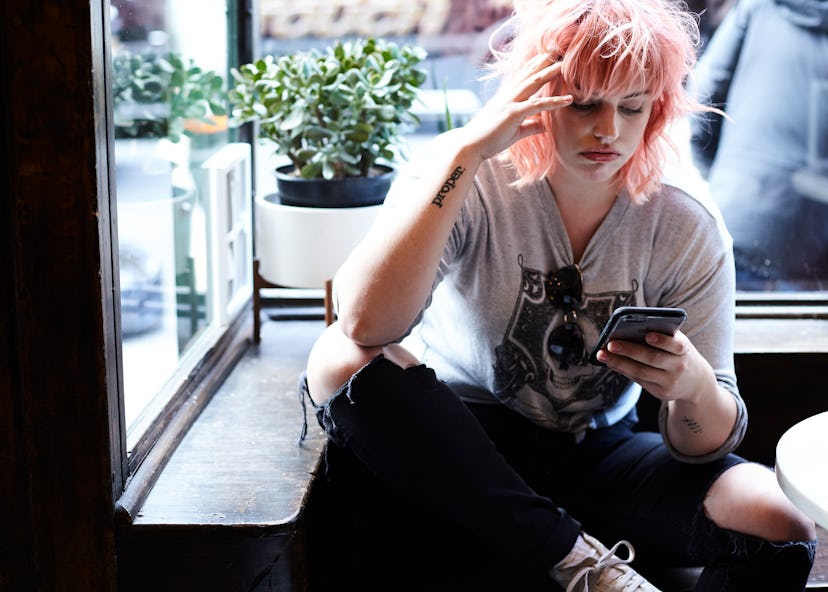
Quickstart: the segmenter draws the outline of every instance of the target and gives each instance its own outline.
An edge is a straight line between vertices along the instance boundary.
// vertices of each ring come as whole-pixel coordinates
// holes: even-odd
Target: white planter
[[[367,232],[374,220],[381,205],[350,208],[310,208],[282,205],[269,200],[265,196],[256,198],[255,206],[256,226],[256,256],[259,260],[259,273],[266,281],[279,286],[295,288],[322,288],[327,280],[331,279],[352,249]]]

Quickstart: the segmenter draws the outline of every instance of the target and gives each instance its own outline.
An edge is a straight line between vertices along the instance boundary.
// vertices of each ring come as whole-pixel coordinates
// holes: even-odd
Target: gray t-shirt
[[[576,262],[551,189],[545,181],[515,189],[513,168],[494,157],[482,165],[449,238],[430,299],[404,343],[464,400],[505,404],[542,427],[576,433],[617,422],[635,406],[642,389],[608,368],[584,363],[564,365],[549,356],[547,345],[550,333],[566,319],[578,323],[588,353],[613,310],[623,305],[684,307],[689,316],[681,329],[710,363],[720,384],[735,395],[739,408],[739,421],[728,442],[719,450],[703,457],[685,458],[672,449],[675,456],[699,463],[734,449],[743,436],[747,418],[736,384],[732,350],[734,319],[734,273],[730,240],[715,207],[667,184],[644,205],[634,205],[626,195],[619,196],[590,241],[580,261]],[[583,279],[583,298],[571,311],[553,306],[547,297],[547,279],[560,269],[578,263]],[[389,206],[406,197],[406,179],[429,164],[417,158],[400,174],[385,203]],[[662,405],[661,422],[663,433],[667,407]]]

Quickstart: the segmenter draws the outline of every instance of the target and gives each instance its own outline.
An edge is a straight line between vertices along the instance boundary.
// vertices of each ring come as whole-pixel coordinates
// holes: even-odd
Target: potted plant
[[[427,74],[417,66],[427,57],[423,48],[406,44],[401,45],[381,39],[358,39],[338,42],[322,50],[313,49],[279,57],[269,56],[231,71],[236,84],[229,92],[233,125],[254,121],[259,123],[259,137],[272,141],[277,154],[285,156],[291,162],[275,170],[280,203],[315,207],[351,207],[382,202],[394,174],[392,165],[406,124],[418,122],[411,110]]]
[[[323,49],[301,51],[279,57],[269,56],[231,71],[235,84],[228,93],[232,109],[231,126],[256,121],[259,139],[268,140],[287,164],[275,167],[276,193],[256,195],[256,258],[254,262],[254,340],[259,340],[261,287],[325,288],[325,320],[332,323],[331,278],[345,257],[370,227],[395,175],[393,166],[406,125],[419,123],[412,109],[427,73],[417,67],[426,58],[426,51],[416,46],[369,38],[338,42]]]

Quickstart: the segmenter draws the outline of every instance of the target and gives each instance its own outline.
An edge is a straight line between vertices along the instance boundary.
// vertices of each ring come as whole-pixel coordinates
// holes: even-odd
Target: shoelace
[[[585,566],[575,573],[566,588],[566,592],[574,592],[577,584],[582,580],[584,585],[583,592],[589,592],[589,575],[594,573],[599,574],[606,571],[610,568],[619,565],[625,565],[631,562],[635,557],[634,549],[629,542],[622,540],[617,543],[603,555],[598,558],[594,564]],[[620,587],[626,586],[636,579],[643,583],[643,578],[632,569],[617,569],[620,573],[614,581]],[[621,545],[627,548],[629,555],[626,559],[622,559],[615,554]]]

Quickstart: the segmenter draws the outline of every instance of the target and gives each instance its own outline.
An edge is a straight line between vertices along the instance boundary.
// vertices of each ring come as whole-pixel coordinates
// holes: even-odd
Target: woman
[[[734,273],[729,244],[716,214],[705,204],[662,181],[662,164],[669,157],[668,125],[699,107],[686,96],[682,83],[693,67],[696,24],[681,6],[663,0],[548,0],[516,2],[513,40],[499,56],[500,91],[467,125],[439,136],[396,182],[377,223],[335,276],[339,320],[320,337],[310,355],[302,390],[312,401],[337,457],[352,459],[345,480],[363,471],[383,486],[396,503],[489,549],[514,589],[657,590],[629,564],[634,546],[640,558],[705,564],[697,590],[803,589],[815,554],[814,525],[786,501],[769,470],[731,454],[744,433],[747,415],[736,385],[731,346],[734,312]],[[622,305],[683,307],[689,319],[675,336],[648,334],[646,344],[612,341],[592,366],[587,354],[612,311]],[[660,434],[635,431],[635,406],[642,389],[661,400]],[[490,570],[493,564],[482,556],[470,569]],[[611,552],[600,541],[625,538]],[[612,553],[627,546],[625,560]],[[409,560],[428,564],[432,555]]]

